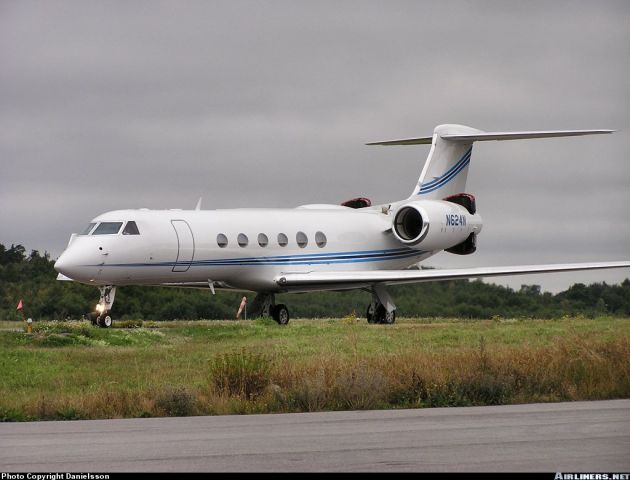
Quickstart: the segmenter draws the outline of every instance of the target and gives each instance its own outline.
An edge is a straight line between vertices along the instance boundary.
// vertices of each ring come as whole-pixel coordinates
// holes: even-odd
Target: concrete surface
[[[630,400],[601,401],[481,407],[236,416],[104,420],[86,421],[16,423],[0,424],[0,471],[266,471],[565,471],[630,471]]]

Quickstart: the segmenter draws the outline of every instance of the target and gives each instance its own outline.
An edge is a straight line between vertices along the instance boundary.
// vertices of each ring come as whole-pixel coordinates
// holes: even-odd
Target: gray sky
[[[486,130],[611,128],[621,130],[611,136],[481,143],[474,147],[467,189],[476,195],[485,226],[474,255],[463,257],[442,253],[429,261],[430,265],[447,267],[630,259],[630,161],[630,3],[626,1],[430,2],[307,1],[35,2],[0,1],[0,244],[18,243],[59,256],[69,237],[99,213],[120,208],[192,208],[202,195],[205,207],[294,206],[305,203],[336,203],[362,194],[379,203],[405,198],[413,189],[429,147],[366,147],[366,141],[429,135],[439,123],[460,123]],[[577,281],[619,281],[630,274],[625,271],[524,276],[496,282],[505,284],[538,283],[553,291]]]

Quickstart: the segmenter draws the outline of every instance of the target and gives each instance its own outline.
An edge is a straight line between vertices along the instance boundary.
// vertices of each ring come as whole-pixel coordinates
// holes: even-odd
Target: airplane
[[[312,204],[289,208],[250,208],[202,210],[200,200],[194,210],[150,210],[146,208],[112,211],[96,216],[81,234],[72,234],[67,247],[55,264],[59,280],[70,280],[99,287],[100,299],[95,310],[87,315],[93,324],[108,328],[112,323],[112,311],[117,286],[136,285],[207,288],[215,295],[216,288],[256,292],[256,297],[249,307],[250,317],[271,316],[282,326],[290,322],[287,305],[275,303],[275,294],[360,289],[371,292],[372,300],[366,310],[368,323],[393,324],[396,317],[396,307],[387,290],[388,285],[433,281],[541,273],[630,267],[630,261],[486,267],[454,269],[408,269],[442,251],[466,256],[475,252],[482,224],[474,196],[466,191],[466,181],[474,142],[607,134],[613,130],[581,130],[489,132],[461,125],[437,125],[432,136],[370,143],[366,145],[432,145],[415,188],[407,198],[373,206],[367,198],[356,198],[340,204]]]

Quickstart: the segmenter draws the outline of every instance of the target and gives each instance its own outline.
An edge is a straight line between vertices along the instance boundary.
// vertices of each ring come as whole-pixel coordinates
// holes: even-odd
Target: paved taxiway
[[[486,407],[375,411],[332,412],[299,414],[139,419],[0,424],[0,471],[190,471],[257,470],[310,471],[314,470],[369,471],[395,470],[400,471],[626,471],[630,470],[630,400],[604,401]]]

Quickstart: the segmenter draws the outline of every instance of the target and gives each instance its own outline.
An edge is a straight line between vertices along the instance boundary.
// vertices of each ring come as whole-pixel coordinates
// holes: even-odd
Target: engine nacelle
[[[482,225],[481,217],[477,214],[471,214],[465,207],[448,201],[434,200],[418,200],[401,205],[397,210],[394,217],[392,230],[396,238],[402,243],[418,250],[431,251],[448,249],[464,242],[473,234],[477,235],[481,231]]]

